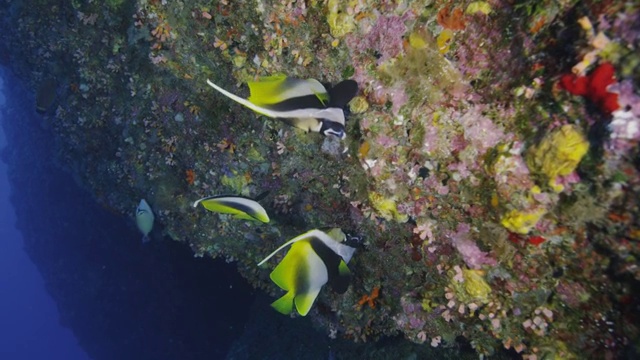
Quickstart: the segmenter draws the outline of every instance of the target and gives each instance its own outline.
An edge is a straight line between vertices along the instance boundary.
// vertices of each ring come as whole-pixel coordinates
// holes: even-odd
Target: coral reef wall
[[[130,217],[140,197],[148,199],[166,236],[189,244],[196,255],[236,261],[240,272],[255,286],[277,296],[280,290],[268,281],[268,269],[255,267],[256,262],[288,239],[315,227],[338,226],[364,238],[350,266],[355,278],[345,295],[323,290],[310,315],[331,335],[365,342],[396,333],[425,346],[455,346],[465,340],[482,356],[504,348],[525,358],[602,358],[633,353],[638,345],[640,222],[638,213],[640,116],[639,80],[640,10],[637,2],[595,1],[333,1],[114,1],[3,1],[0,57],[38,93],[44,123],[59,141],[57,157],[104,206]],[[345,141],[305,133],[257,115],[220,95],[206,85],[206,78],[244,96],[248,80],[279,73],[326,82],[356,79],[361,92],[350,104]],[[265,197],[261,200],[273,220],[266,226],[192,209],[194,199],[222,193]]]

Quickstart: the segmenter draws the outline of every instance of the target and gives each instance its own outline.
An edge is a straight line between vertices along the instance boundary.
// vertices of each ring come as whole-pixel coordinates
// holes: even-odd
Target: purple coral
[[[489,256],[488,253],[481,251],[475,243],[469,239],[470,224],[459,223],[455,233],[450,234],[449,237],[453,245],[458,251],[469,268],[474,269],[480,269],[484,265],[494,266],[497,264],[496,260]]]
[[[625,80],[619,83],[613,84],[609,87],[610,91],[618,94],[618,102],[621,109],[613,113],[613,118],[609,126],[611,133],[611,140],[608,147],[612,150],[625,151],[630,149],[635,141],[640,141],[640,97],[635,92],[632,81]]]
[[[630,14],[628,13],[619,13],[614,21],[613,25],[613,29],[616,34],[622,39],[631,45],[636,44],[640,41],[640,12],[636,10],[636,11]]]
[[[634,90],[633,83],[631,80],[622,80],[624,81],[610,85],[607,90],[614,93],[618,93],[618,102],[621,109],[626,109],[630,112],[636,117],[640,118],[640,96],[637,95]]]
[[[481,114],[477,108],[473,108],[468,112],[462,115],[458,120],[464,130],[464,137],[469,142],[477,149],[478,153],[482,154],[490,148],[498,144],[505,136],[504,132],[489,119]]]
[[[356,53],[364,53],[373,49],[379,54],[378,63],[379,64],[396,57],[403,51],[403,37],[407,30],[405,25],[405,21],[412,19],[413,15],[410,11],[402,16],[380,16],[369,32],[363,38],[351,35],[346,39],[347,43],[351,49],[355,49]]]

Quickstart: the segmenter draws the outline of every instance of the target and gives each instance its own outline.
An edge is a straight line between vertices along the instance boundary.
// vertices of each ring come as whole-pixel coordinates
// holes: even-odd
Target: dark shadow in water
[[[131,219],[116,215],[100,207],[87,192],[78,187],[71,176],[52,164],[53,142],[49,133],[40,126],[41,118],[35,115],[32,96],[20,90],[14,79],[5,79],[5,89],[12,89],[6,103],[15,110],[5,112],[3,124],[9,145],[1,154],[7,163],[12,193],[11,200],[15,207],[18,228],[23,233],[26,251],[43,276],[47,289],[57,304],[63,324],[72,330],[89,356],[95,359],[212,359],[224,357],[231,343],[241,332],[254,296],[246,281],[237,274],[235,265],[206,258],[194,258],[188,246],[166,239],[141,245],[141,237]],[[140,199],[131,199],[134,205]]]

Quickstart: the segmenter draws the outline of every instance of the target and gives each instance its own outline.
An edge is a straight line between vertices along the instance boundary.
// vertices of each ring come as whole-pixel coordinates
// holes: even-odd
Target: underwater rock
[[[46,78],[43,82],[39,84],[36,95],[36,102],[35,106],[38,113],[44,114],[49,110],[56,99],[56,88],[57,84],[54,78]]]

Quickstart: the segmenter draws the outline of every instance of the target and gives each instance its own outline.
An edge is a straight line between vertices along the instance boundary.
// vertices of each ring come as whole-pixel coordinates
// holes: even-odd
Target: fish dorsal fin
[[[337,276],[329,277],[329,283],[335,292],[341,294],[345,292],[348,288],[351,278],[351,274],[350,270],[347,265],[344,261],[340,261],[338,267],[338,271]]]
[[[289,291],[284,295],[280,298],[272,303],[271,305],[274,309],[282,314],[287,315],[291,314],[293,309],[295,294],[293,291]]]
[[[318,234],[320,234],[324,235],[324,233],[319,230],[315,229],[310,231],[309,231],[298,236],[288,241],[279,247],[265,258],[256,265],[260,266],[263,264],[267,261],[277,253],[288,246],[298,241],[302,240],[307,239],[312,236],[318,236]]]
[[[330,100],[328,106],[331,107],[343,108],[355,97],[358,92],[358,85],[356,81],[352,80],[344,80],[334,86],[328,90]]]
[[[315,96],[320,102],[326,106],[329,101],[329,95],[325,87],[318,81],[314,79],[300,79],[288,77],[284,75],[276,75],[262,78],[258,81],[248,82],[250,93],[249,101],[254,104],[261,107],[278,104],[291,99],[304,97],[311,95]]]
[[[296,295],[294,300],[296,308],[298,312],[301,316],[306,316],[310,310],[322,287],[314,287],[303,293]]]

